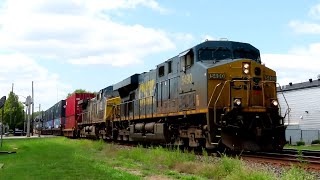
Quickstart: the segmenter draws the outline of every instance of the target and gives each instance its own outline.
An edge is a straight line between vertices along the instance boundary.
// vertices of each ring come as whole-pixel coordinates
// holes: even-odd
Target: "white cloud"
[[[277,72],[278,81],[281,85],[285,85],[291,82],[296,83],[308,81],[308,79],[316,79],[318,74],[320,74],[320,60],[319,62],[320,56],[320,43],[316,43],[308,46],[309,47],[295,48],[291,49],[287,54],[262,54],[262,61],[267,65],[265,66],[269,67]]]
[[[219,38],[217,38],[213,37],[210,35],[204,35],[202,38],[203,41],[210,40],[218,40],[220,39]],[[224,38],[220,38],[221,39],[225,39]]]
[[[192,35],[184,33],[169,33],[159,29],[145,27],[139,24],[126,24],[113,21],[113,15],[117,13],[128,13],[128,9],[133,10],[142,7],[152,9],[155,13],[166,14],[171,11],[161,6],[154,0],[71,0],[67,1],[63,0],[30,0],[26,1],[14,0],[9,0],[1,2],[0,11],[0,60],[1,64],[0,75],[0,93],[6,96],[11,89],[11,83],[15,84],[14,91],[20,95],[26,96],[31,94],[31,81],[34,81],[35,91],[35,104],[41,103],[43,108],[48,108],[58,100],[65,98],[67,93],[73,90],[71,86],[63,83],[62,77],[49,71],[37,62],[48,59],[65,62],[73,64],[106,64],[116,66],[128,66],[132,64],[141,63],[144,58],[149,55],[175,49],[176,45],[173,42],[186,44],[194,39]]]
[[[303,22],[295,20],[289,22],[289,27],[291,27],[292,28],[294,32],[298,33],[311,34],[319,34],[320,32],[320,24],[307,22]]]
[[[311,78],[315,80],[320,73],[319,66],[320,68],[320,43],[314,43],[309,45],[306,47],[299,47],[290,49],[287,54],[266,54],[262,55],[262,60],[266,62],[266,64],[276,70],[279,78],[279,82],[283,84],[287,84],[290,82],[296,83],[300,82],[304,82]],[[292,20],[288,24],[292,29],[295,33],[304,34],[320,34],[320,25],[318,21],[314,22],[303,21],[299,20]],[[320,4],[318,4],[312,7],[311,7],[308,13],[309,17],[318,20],[320,19]]]
[[[12,83],[14,83],[14,93],[21,95],[19,98],[22,102],[26,100],[22,96],[26,97],[31,94],[32,81],[34,81],[35,106],[42,104],[42,108],[49,108],[52,104],[52,102],[57,102],[57,97],[59,101],[60,100],[65,98],[68,92],[71,92],[71,86],[61,83],[60,77],[56,74],[49,73],[47,69],[40,65],[34,60],[30,58],[20,54],[0,54],[1,63],[0,74],[0,92],[1,96],[6,95],[6,97],[11,90]]]
[[[305,21],[297,20],[291,20],[288,25],[289,25],[290,29],[291,27],[295,33],[304,34],[319,34],[320,32],[320,24],[316,22]],[[311,7],[308,13],[309,17],[310,17],[315,20],[320,20],[320,4],[316,4],[315,6]]]
[[[139,6],[143,6],[149,8],[150,8],[161,13],[168,13],[170,10],[167,9],[162,7],[154,0],[102,0],[104,1],[98,0],[93,0],[89,1],[85,0],[76,0],[75,2],[79,4],[86,4],[87,7],[93,12],[97,11],[98,10],[109,10],[128,9],[134,9],[138,7]]]
[[[310,8],[308,15],[312,18],[316,19],[320,19],[320,4],[318,4]]]
[[[4,7],[0,12],[0,48],[10,51],[28,55],[36,58],[61,60],[76,64],[109,64],[117,66],[123,66],[138,63],[145,57],[151,54],[170,50],[175,48],[175,44],[171,40],[171,34],[158,29],[144,27],[138,24],[130,25],[126,25],[112,21],[107,12],[111,11],[129,9],[133,9],[142,6],[149,8],[161,13],[168,11],[159,5],[155,0],[119,0],[115,1],[107,0],[102,1],[96,0],[73,0],[69,1],[59,0],[32,0],[26,1],[8,0]]]

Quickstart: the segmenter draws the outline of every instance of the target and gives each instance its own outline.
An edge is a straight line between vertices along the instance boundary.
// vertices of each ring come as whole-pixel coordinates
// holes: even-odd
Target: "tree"
[[[43,111],[37,111],[33,113],[33,116],[34,118],[43,113]]]
[[[72,94],[77,93],[91,93],[93,92],[87,91],[84,89],[76,89],[74,92],[70,93],[69,92],[66,98],[70,97]]]
[[[14,129],[17,128],[21,129],[23,128],[24,114],[24,107],[22,103],[20,102],[19,101],[19,97],[15,94],[12,92],[10,92],[8,97],[5,103],[4,110],[4,117],[3,119],[5,124],[8,124],[10,129]],[[2,113],[0,113],[0,118],[2,115]]]

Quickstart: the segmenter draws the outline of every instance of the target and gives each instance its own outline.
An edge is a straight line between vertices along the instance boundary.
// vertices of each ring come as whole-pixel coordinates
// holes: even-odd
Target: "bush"
[[[318,139],[319,140],[314,140],[310,143],[313,144],[320,144],[320,140]]]
[[[305,142],[303,141],[297,141],[297,146],[301,146],[305,145]]]

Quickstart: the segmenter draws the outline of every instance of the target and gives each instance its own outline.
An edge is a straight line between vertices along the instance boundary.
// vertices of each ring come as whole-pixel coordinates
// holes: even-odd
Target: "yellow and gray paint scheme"
[[[124,141],[144,141],[174,144],[196,147],[215,148],[223,146],[236,150],[250,150],[254,151],[271,150],[281,150],[285,142],[285,127],[283,123],[283,119],[279,114],[279,108],[276,93],[276,72],[261,63],[259,50],[249,44],[231,41],[205,41],[158,65],[155,69],[139,74],[135,74],[112,86],[119,95],[116,99],[106,99],[104,119],[106,126],[103,131],[103,136]]]

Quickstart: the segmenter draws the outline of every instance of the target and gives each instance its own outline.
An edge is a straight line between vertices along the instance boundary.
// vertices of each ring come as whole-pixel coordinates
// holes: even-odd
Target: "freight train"
[[[96,95],[90,94],[75,94],[64,101],[59,102],[60,107],[65,107],[65,115],[60,111],[60,123],[53,119],[57,118],[55,111],[50,108],[45,113],[43,130],[52,130],[59,127],[61,135],[72,137],[81,137],[111,139],[119,141],[127,141],[159,143],[191,147],[212,149],[220,147],[226,147],[233,150],[264,151],[281,150],[285,144],[285,131],[286,127],[280,113],[281,109],[277,100],[276,85],[276,72],[261,63],[259,50],[248,43],[229,41],[205,41],[157,65],[155,69],[139,74],[135,74],[117,83],[100,90]]]

